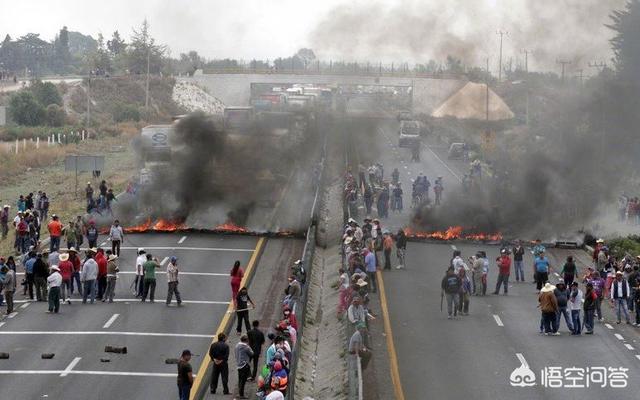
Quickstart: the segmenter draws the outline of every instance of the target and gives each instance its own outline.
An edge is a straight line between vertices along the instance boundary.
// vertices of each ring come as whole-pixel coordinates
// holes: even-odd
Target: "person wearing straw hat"
[[[557,299],[554,293],[556,287],[547,282],[541,289],[539,296],[539,306],[541,310],[543,324],[544,326],[544,335],[559,335],[557,323],[557,314],[559,309]]]
[[[113,302],[114,295],[117,278],[117,274],[119,270],[117,263],[118,256],[114,254],[109,254],[107,261],[107,272],[106,276],[107,282],[106,291],[102,300],[103,302],[108,299],[109,304]]]
[[[59,260],[58,265],[59,271],[62,277],[62,283],[60,287],[61,294],[61,298],[63,302],[67,302],[67,304],[71,304],[70,295],[71,297],[71,282],[73,274],[73,265],[71,261],[69,261],[69,253],[63,253],[58,256]]]
[[[51,312],[58,313],[60,305],[60,287],[62,283],[62,277],[59,271],[59,267],[56,265],[51,266],[52,273],[47,277],[47,282],[49,287],[48,300],[48,312],[51,313]]]

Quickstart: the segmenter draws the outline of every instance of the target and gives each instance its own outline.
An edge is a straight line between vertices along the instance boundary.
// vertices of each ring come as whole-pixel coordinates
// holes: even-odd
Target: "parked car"
[[[448,159],[463,159],[466,151],[467,151],[467,147],[465,143],[452,143],[449,148],[448,153]]]
[[[410,148],[414,146],[421,141],[420,134],[420,122],[413,120],[403,120],[400,122],[399,135],[399,147],[406,148]]]

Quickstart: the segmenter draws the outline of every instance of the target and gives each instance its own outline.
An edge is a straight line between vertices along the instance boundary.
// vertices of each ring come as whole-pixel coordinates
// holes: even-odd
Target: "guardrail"
[[[347,68],[343,69],[331,68],[297,68],[246,68],[239,67],[235,68],[208,68],[203,70],[203,74],[240,74],[283,75],[312,75],[355,76],[378,77],[401,78],[449,79],[461,79],[466,74],[456,74],[441,72],[429,73],[410,70],[397,70],[393,71],[387,70],[379,70],[375,68],[366,69],[361,67],[357,68]]]
[[[299,315],[299,321],[303,321],[298,326],[297,334],[299,338],[294,346],[292,360],[290,360],[289,381],[286,399],[292,400],[295,399],[295,382],[297,371],[297,366],[299,357],[306,318],[308,294],[313,266],[313,257],[315,252],[320,202],[321,191],[324,186],[326,157],[327,137],[326,131],[324,137],[324,143],[322,149],[321,158],[318,164],[318,172],[314,179],[316,189],[310,213],[310,220],[302,255],[302,264],[306,271],[307,281],[302,288],[300,299],[297,303],[300,307],[294,311]]]

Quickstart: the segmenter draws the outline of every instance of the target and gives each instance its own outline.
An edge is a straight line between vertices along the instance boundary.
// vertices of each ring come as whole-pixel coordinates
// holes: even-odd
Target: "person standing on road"
[[[369,249],[364,249],[363,252],[365,256],[364,258],[365,264],[366,273],[370,283],[371,283],[373,292],[376,292],[376,270],[377,270],[375,257],[374,253],[368,250]],[[385,251],[385,257],[386,255],[386,249]],[[386,262],[385,265],[386,268]]]
[[[445,277],[442,279],[441,286],[442,291],[441,296],[446,296],[447,304],[448,319],[452,319],[452,317],[456,317],[459,306],[459,294],[462,287],[462,283],[459,276],[454,273],[454,269],[451,265],[447,270]]]
[[[49,274],[47,265],[43,258],[42,254],[38,253],[35,261],[33,267],[34,280],[35,280],[36,297],[37,301],[47,301],[47,278]]]
[[[184,350],[178,363],[178,369],[177,384],[178,388],[179,400],[189,400],[190,396],[190,392],[193,384],[193,373],[192,367],[189,362],[192,356],[190,350]]]
[[[576,265],[572,256],[568,256],[560,274],[566,284],[570,288],[575,278],[577,273],[577,269]]]
[[[508,295],[508,282],[510,273],[511,265],[511,260],[505,249],[501,249],[501,256],[497,260],[499,271],[497,280],[496,289],[493,294],[498,296],[502,284],[504,287],[504,295]]]
[[[248,338],[246,335],[242,335],[239,342],[235,348],[235,355],[238,373],[238,377],[239,399],[247,399],[244,392],[246,382],[251,375],[250,365],[249,363],[254,354],[248,343]]]
[[[460,302],[459,311],[461,315],[469,315],[469,308],[470,298],[472,291],[472,285],[470,280],[467,275],[467,272],[465,268],[460,268],[458,274],[462,283],[460,293]]]
[[[110,229],[109,238],[112,244],[112,253],[120,257],[120,251],[121,243],[124,239],[124,232],[122,228],[119,224],[119,220],[116,219]]]
[[[568,311],[568,306],[570,293],[566,286],[564,281],[560,280],[557,284],[555,289],[554,294],[556,298],[558,306],[558,310],[556,318],[556,331],[559,330],[561,318],[564,317],[566,325],[570,332],[574,332],[573,323]]]
[[[95,284],[98,274],[98,266],[97,262],[93,258],[95,253],[97,253],[97,249],[94,248],[87,250],[86,257],[87,257],[84,262],[80,274],[80,281],[83,282],[84,289],[83,292],[83,304],[86,304],[87,300],[90,294],[90,303],[94,305],[95,297]]]
[[[542,315],[542,319],[544,327],[544,335],[560,335],[557,331],[556,316],[558,312],[558,303],[554,293],[555,287],[548,282],[541,288],[538,300]]]
[[[536,272],[535,277],[536,275],[536,288],[538,292],[539,292],[548,280],[548,277],[550,266],[548,259],[545,256],[544,251],[541,251],[535,259],[534,266]]]
[[[10,206],[5,204],[0,212],[0,227],[1,237],[3,241],[7,236],[9,231],[8,220],[9,222],[9,214]]]
[[[255,305],[251,299],[248,293],[248,289],[246,287],[242,287],[238,293],[236,297],[236,312],[237,324],[236,331],[239,336],[242,331],[242,324],[244,320],[246,331],[248,331],[251,329],[249,319],[249,304],[251,304],[251,308],[255,308]]]
[[[621,313],[624,312],[626,323],[630,325],[630,319],[627,307],[627,304],[630,291],[630,288],[626,279],[624,279],[623,274],[620,270],[616,272],[616,277],[612,284],[611,291],[611,298],[614,302],[616,310],[617,318],[617,324],[621,324]]]
[[[59,250],[60,246],[60,240],[63,226],[56,214],[52,214],[52,219],[48,225],[48,229],[50,236],[50,252]]]
[[[136,298],[141,298],[143,293],[144,283],[143,285],[144,274],[144,270],[143,266],[146,261],[146,251],[142,248],[138,248],[137,256],[136,261],[136,275],[134,283],[134,290],[136,294]]]
[[[244,272],[240,265],[240,261],[236,260],[230,272],[230,282],[232,293],[232,300],[235,305],[236,298],[239,291],[240,287],[244,274]]]
[[[396,236],[396,253],[399,265],[395,269],[405,269],[405,259],[406,253],[407,239],[405,233],[403,229],[399,229]]]
[[[595,314],[597,315],[598,321],[603,321],[603,316],[601,306],[604,295],[605,280],[601,276],[599,272],[592,270],[590,274],[586,279],[586,283],[591,283],[594,292],[596,296],[595,303]],[[586,293],[585,298],[586,300]],[[586,315],[585,318],[586,321]]]
[[[113,300],[115,292],[115,288],[117,280],[117,276],[119,269],[116,261],[118,257],[114,254],[109,254],[107,261],[107,266],[106,281],[107,279],[106,291],[104,295],[103,302],[107,299],[109,303],[113,303]]]
[[[80,278],[80,274],[82,262],[79,257],[76,249],[71,247],[68,251],[69,256],[69,260],[73,266],[73,270],[71,282],[71,296],[74,292],[74,280],[77,287],[78,296],[82,296],[83,291]]]
[[[385,260],[384,267],[385,270],[391,270],[391,254],[393,247],[393,239],[389,231],[385,230],[383,236],[383,242],[382,244],[383,248],[383,252]],[[373,293],[376,289],[375,283],[373,287]]]
[[[291,275],[288,279],[289,284],[286,290],[286,296],[284,302],[286,304],[293,310],[300,299],[302,289],[300,283],[295,275]],[[248,325],[247,321],[247,330],[249,330]]]
[[[474,296],[483,296],[486,289],[486,283],[483,279],[483,270],[484,264],[481,253],[477,252],[475,256],[470,259],[470,262],[472,262],[473,291]]]
[[[569,299],[568,304],[568,308],[571,314],[573,330],[572,335],[581,335],[581,324],[580,313],[582,304],[584,297],[583,292],[579,288],[578,283],[574,281],[571,285]]]
[[[223,394],[227,395],[230,394],[228,386],[228,367],[229,347],[226,343],[227,336],[223,333],[219,333],[217,337],[219,340],[211,345],[209,351],[209,355],[213,363],[212,368],[212,374],[210,388],[210,393],[215,394],[217,389],[219,376],[222,376]]]
[[[99,247],[94,259],[98,265],[97,286],[97,300],[106,301],[104,296],[107,283],[107,266],[108,262],[103,249]]]
[[[99,231],[95,225],[95,221],[91,220],[90,219],[86,234],[89,248],[92,248],[97,247],[97,243],[99,235]]]
[[[71,304],[71,281],[73,273],[73,265],[69,259],[69,253],[63,253],[58,255],[59,262],[58,263],[59,271],[62,277],[61,292],[61,298],[63,302],[67,302],[67,304]]]
[[[516,282],[521,282],[519,281],[525,282],[524,273],[524,268],[523,261],[525,250],[522,245],[522,241],[518,239],[516,246],[512,249],[515,274],[516,278]]]
[[[77,246],[76,242],[75,225],[74,221],[70,221],[68,225],[69,226],[64,227],[63,230],[65,237],[67,248],[75,247]]]
[[[52,273],[47,277],[47,282],[49,287],[48,300],[48,312],[51,313],[51,312],[58,313],[60,305],[60,287],[62,283],[62,277],[59,272],[59,268],[56,264],[51,267]]]
[[[151,303],[154,303],[155,293],[156,284],[155,271],[159,266],[157,259],[153,258],[151,254],[147,254],[145,263],[143,264],[144,276],[144,287],[142,297],[142,302],[145,302],[148,295]]]
[[[1,271],[4,275],[2,279],[2,283],[5,299],[7,305],[6,314],[11,314],[13,311],[13,301],[16,285],[15,270],[10,269],[6,264],[2,266]]]
[[[392,200],[393,205],[392,209],[400,213],[403,211],[403,198],[402,200],[403,192],[400,181],[395,186],[392,192],[393,194],[393,202]]]
[[[589,281],[586,285],[586,291],[584,295],[584,302],[583,306],[584,310],[584,323],[586,330],[585,334],[593,334],[594,326],[594,313],[596,309],[596,304],[597,296],[595,292],[593,283]]]
[[[265,337],[263,332],[259,328],[259,321],[255,319],[252,323],[252,329],[247,332],[247,335],[249,340],[249,344],[254,354],[252,357],[252,361],[253,365],[251,377],[250,376],[249,380],[254,381],[258,372],[258,367],[259,357],[261,353],[263,344],[265,343]]]
[[[172,256],[168,265],[166,273],[168,285],[167,298],[166,304],[169,306],[172,300],[174,293],[176,298],[177,304],[180,308],[182,302],[181,295],[178,289],[178,278],[179,270],[177,264],[177,258],[174,256]]]

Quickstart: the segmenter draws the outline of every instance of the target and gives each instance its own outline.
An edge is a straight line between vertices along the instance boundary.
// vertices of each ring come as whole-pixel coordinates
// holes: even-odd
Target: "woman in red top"
[[[58,256],[60,261],[58,265],[60,273],[62,277],[61,293],[61,297],[63,302],[65,301],[69,304],[71,304],[70,295],[71,297],[71,281],[74,267],[72,262],[69,259],[69,253],[63,253]]]
[[[230,277],[231,277],[230,281],[232,292],[232,298],[235,304],[237,295],[239,291],[241,282],[244,274],[243,270],[240,266],[240,261],[235,261],[234,265],[230,273]]]

